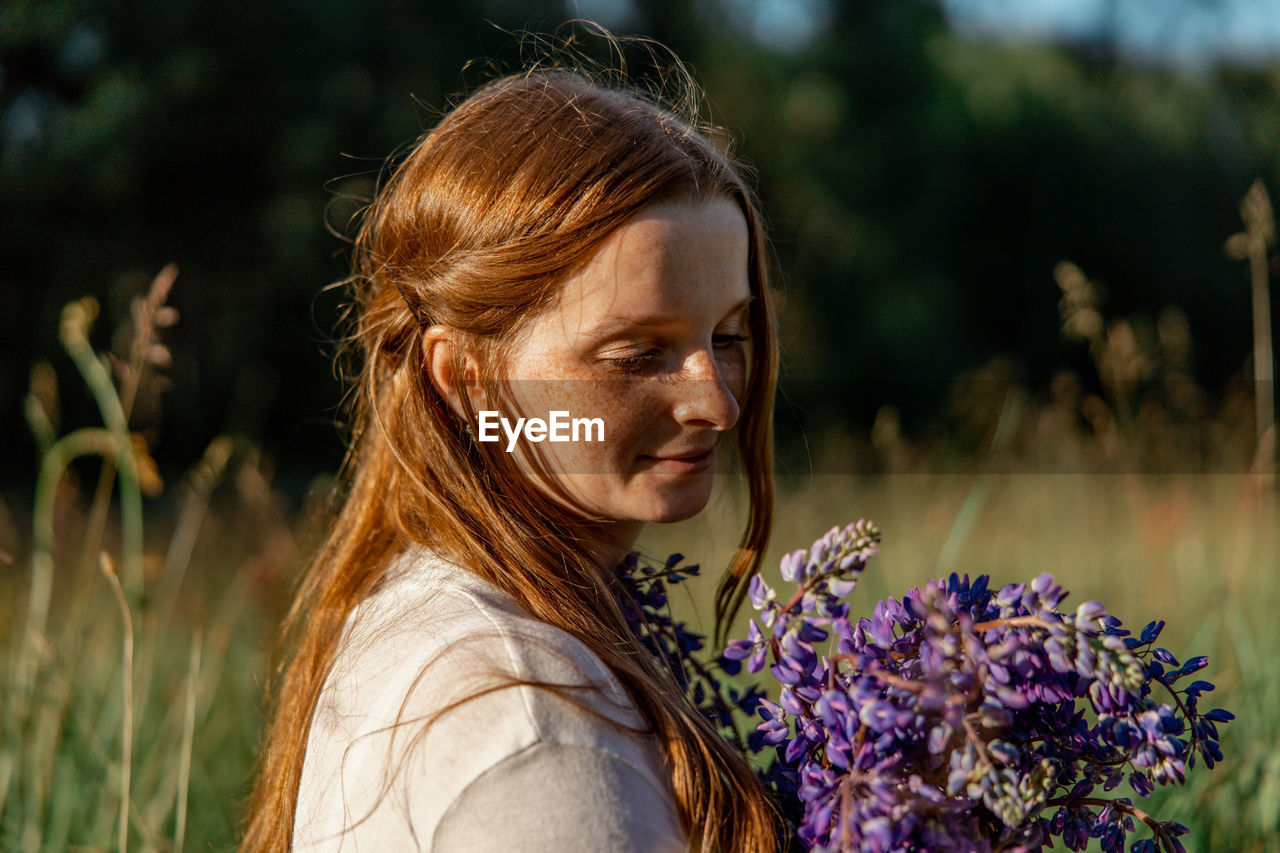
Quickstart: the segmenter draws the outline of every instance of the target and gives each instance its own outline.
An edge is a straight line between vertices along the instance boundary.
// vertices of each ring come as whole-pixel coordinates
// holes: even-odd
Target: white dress
[[[386,584],[353,613],[313,718],[301,778],[294,828],[294,851],[528,851],[532,853],[680,853],[686,849],[667,772],[652,736],[630,735],[540,687],[504,687],[464,702],[424,727],[423,721],[449,704],[495,685],[494,668],[520,679],[604,686],[602,692],[578,691],[579,697],[605,716],[640,728],[642,720],[614,676],[578,639],[524,614],[510,597],[476,576],[419,547],[401,556],[392,567]]]

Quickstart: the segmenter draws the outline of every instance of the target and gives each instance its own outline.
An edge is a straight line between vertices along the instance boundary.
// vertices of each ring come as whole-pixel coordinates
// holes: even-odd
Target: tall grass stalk
[[[35,496],[32,566],[26,618],[13,667],[13,689],[10,695],[8,729],[17,736],[5,753],[7,762],[26,776],[28,804],[45,802],[53,769],[40,765],[41,756],[55,755],[46,745],[57,739],[61,713],[37,714],[38,724],[30,741],[21,735],[28,729],[35,678],[41,658],[51,660],[47,639],[47,625],[54,581],[54,499],[57,485],[71,461],[85,455],[111,456],[121,450],[116,437],[105,430],[85,427],[54,443],[43,458]],[[23,839],[38,837],[39,810],[27,809]],[[57,706],[64,702],[69,690],[54,692],[51,704]],[[7,784],[0,799],[0,809],[4,808]]]
[[[245,629],[256,612],[255,537],[283,536],[273,515],[230,508],[230,517],[213,519],[214,525],[234,525],[213,550],[202,545],[213,491],[233,467],[237,445],[225,436],[214,441],[183,484],[169,546],[153,559],[164,566],[155,582],[143,577],[142,496],[159,483],[146,447],[126,423],[147,366],[165,364],[168,356],[153,332],[173,322],[177,314],[162,305],[167,286],[163,274],[145,299],[134,300],[132,358],[121,360],[95,353],[88,340],[97,305],[89,299],[67,305],[61,323],[62,344],[94,398],[105,426],[82,428],[58,438],[58,395],[50,367],[36,366],[25,410],[41,454],[33,511],[30,564],[23,578],[0,577],[0,584],[18,594],[0,597],[0,622],[12,615],[17,631],[0,640],[0,663],[4,663],[4,734],[0,741],[0,850],[28,853],[67,849],[169,851],[182,849],[189,837],[216,848],[231,845],[256,736],[255,693],[264,655],[255,640],[264,628]],[[104,460],[86,517],[74,522],[78,480],[67,472],[84,456]],[[107,541],[106,521],[119,517],[121,534]],[[110,597],[116,619],[96,618]],[[77,539],[78,561],[66,548]],[[206,627],[213,628],[213,643],[205,643]]]
[[[1020,395],[1011,389],[1005,396],[1000,415],[994,429],[982,472],[978,476],[961,506],[939,551],[936,570],[940,576],[946,576],[954,570],[958,556],[973,529],[990,494],[989,477],[1000,454],[1007,449],[1023,414]]]
[[[1256,439],[1258,443],[1257,459],[1266,466],[1265,474],[1275,474],[1276,451],[1274,380],[1274,357],[1271,332],[1271,318],[1269,288],[1268,252],[1276,243],[1276,225],[1270,199],[1262,181],[1258,180],[1249,189],[1241,204],[1241,214],[1246,230],[1231,237],[1227,244],[1228,254],[1248,262],[1251,287],[1254,348],[1253,353],[1255,387]]]
[[[143,644],[140,651],[140,674],[139,694],[142,702],[140,714],[144,714],[151,694],[151,679],[156,672],[155,661],[160,639],[168,634],[184,578],[195,550],[197,538],[209,508],[210,494],[224,474],[233,452],[233,442],[221,435],[209,444],[201,460],[191,472],[181,491],[178,517],[165,554],[159,586],[154,595],[151,611],[155,629],[150,634],[157,641]]]
[[[178,773],[179,782],[175,808],[174,853],[182,853],[184,847],[192,755],[194,739],[199,679],[203,640],[203,633],[198,630],[192,644],[184,696],[183,732]]]
[[[79,457],[93,455],[110,456],[119,451],[118,440],[110,432],[96,428],[84,428],[68,435],[53,444],[43,457],[36,487],[33,516],[33,543],[31,585],[29,590],[26,626],[15,667],[17,690],[12,694],[16,702],[21,703],[17,711],[20,720],[24,712],[26,697],[29,693],[35,669],[35,644],[45,638],[54,578],[54,504],[57,486],[70,463]]]
[[[120,813],[118,833],[118,850],[123,853],[127,850],[129,825],[131,778],[133,762],[133,673],[134,639],[133,619],[128,599],[118,577],[112,559],[103,551],[100,558],[100,568],[114,592],[120,612],[123,633],[121,667],[123,713],[121,724]]]
[[[54,504],[57,487],[71,462],[82,456],[97,455],[114,462],[119,472],[123,555],[127,581],[135,598],[140,598],[142,582],[142,507],[136,460],[124,413],[108,372],[91,347],[87,335],[97,312],[96,301],[85,299],[65,306],[60,323],[60,339],[93,395],[107,428],[81,428],[46,447],[41,464],[33,511],[33,552],[27,613],[13,668],[15,687],[9,705],[8,729],[18,735],[9,760],[29,776],[29,803],[43,803],[52,769],[42,770],[38,764],[41,755],[55,756],[55,751],[28,750],[21,733],[27,729],[40,645],[48,647],[47,628],[54,578]],[[62,713],[38,716],[36,744],[57,743]],[[37,435],[47,442],[51,420],[29,399],[27,409]],[[40,809],[27,809],[23,839],[39,836]],[[53,706],[62,704],[55,693]]]

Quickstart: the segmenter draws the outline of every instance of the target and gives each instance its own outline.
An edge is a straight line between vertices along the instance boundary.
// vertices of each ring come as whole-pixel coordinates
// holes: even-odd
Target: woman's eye
[[[659,349],[652,348],[644,352],[633,356],[605,359],[611,364],[616,367],[626,369],[640,367],[654,360],[661,354]]]
[[[663,354],[663,349],[659,347],[653,347],[636,355],[608,358],[604,360],[614,368],[633,372],[656,365]],[[742,334],[718,334],[712,336],[713,347],[718,350],[724,350],[749,340],[749,336]]]

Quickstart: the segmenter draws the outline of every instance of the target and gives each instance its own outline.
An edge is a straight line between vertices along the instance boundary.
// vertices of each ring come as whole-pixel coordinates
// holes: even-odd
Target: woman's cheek
[[[661,435],[650,435],[659,431],[655,428],[660,422],[664,403],[658,395],[641,391],[615,402],[608,420],[614,429],[609,442],[620,452],[628,452],[634,456],[663,449],[662,444],[669,437]]]

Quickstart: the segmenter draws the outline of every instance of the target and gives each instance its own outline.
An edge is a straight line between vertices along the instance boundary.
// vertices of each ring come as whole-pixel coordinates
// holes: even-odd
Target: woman
[[[732,430],[751,496],[748,525],[717,597],[717,627],[723,632],[765,547],[772,510],[771,418],[777,356],[759,219],[748,190],[725,151],[689,122],[636,96],[561,70],[540,70],[497,80],[456,107],[410,151],[367,210],[354,248],[354,341],[363,360],[354,392],[355,427],[343,504],[288,617],[294,652],[281,685],[243,844],[244,850],[774,850],[774,813],[749,767],[686,700],[628,627],[616,566],[645,522],[677,521],[698,513],[709,498],[714,458],[732,452],[723,437]]]

